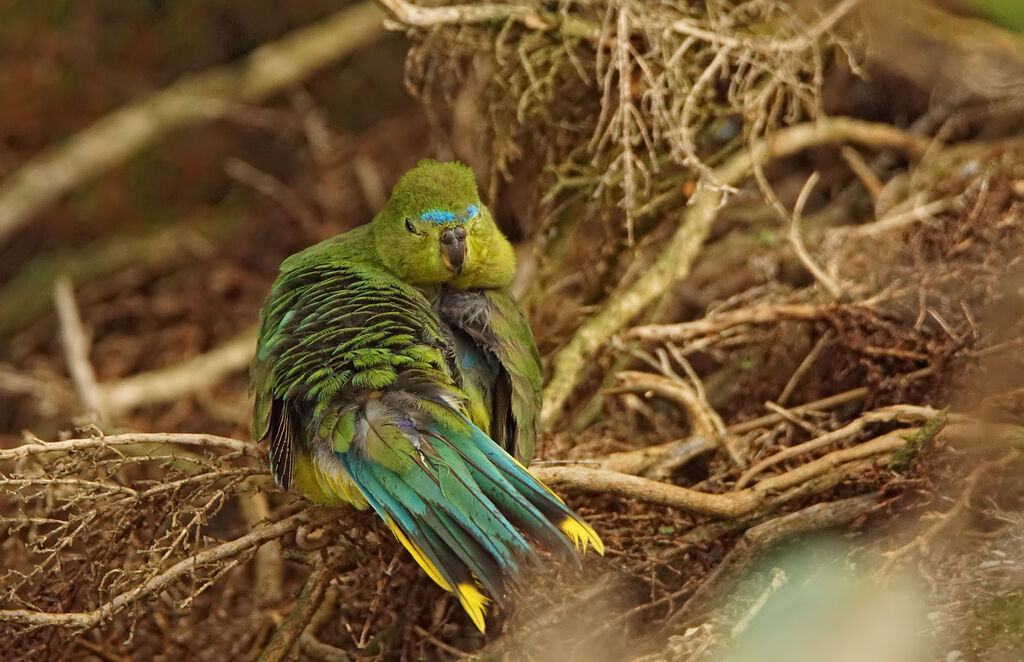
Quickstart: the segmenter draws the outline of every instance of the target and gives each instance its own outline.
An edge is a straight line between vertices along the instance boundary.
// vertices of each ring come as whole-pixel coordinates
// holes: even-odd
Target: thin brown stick
[[[829,344],[834,336],[834,330],[828,329],[816,342],[789,379],[777,399],[777,403],[782,406],[785,406],[801,380],[811,368],[820,356],[823,351]]]
[[[311,207],[290,187],[274,176],[237,157],[230,157],[224,163],[224,169],[227,175],[239,182],[248,186],[276,203],[304,229],[308,231],[317,226],[319,222],[319,217],[316,211]]]
[[[712,439],[704,437],[690,438],[688,437],[638,449],[613,453],[596,460],[600,468],[632,475],[642,475],[654,479],[666,478],[665,469],[677,468],[695,457],[719,448],[718,444]]]
[[[883,185],[868,163],[864,159],[856,149],[847,145],[840,149],[840,154],[850,167],[853,172],[866,188],[873,202],[877,202],[883,190]]]
[[[411,27],[428,28],[444,25],[468,25],[486,23],[501,23],[511,20],[517,21],[531,29],[545,30],[557,27],[565,37],[571,37],[589,39],[596,38],[600,33],[600,25],[577,18],[533,10],[527,6],[508,3],[479,3],[442,6],[421,6],[402,0],[377,0],[379,4],[389,11],[398,22]]]
[[[321,560],[304,584],[293,609],[275,631],[270,641],[256,662],[279,662],[289,655],[317,611],[323,602],[327,588],[336,571],[331,565]]]
[[[467,652],[450,645],[435,636],[425,629],[415,624],[412,628],[419,634],[432,644],[439,649],[460,657],[460,659],[470,655]]]
[[[789,408],[789,411],[797,414],[812,411],[829,409],[835,407],[864,398],[869,394],[869,389],[865,387],[859,387],[807,403]],[[730,425],[729,430],[736,434],[741,434],[752,430],[777,424],[786,418],[776,412]],[[911,381],[932,375],[936,370],[935,366],[928,366],[901,377],[905,380]]]
[[[859,4],[863,0],[844,0],[800,35],[784,41],[767,39],[745,39],[722,34],[697,27],[687,20],[680,20],[671,25],[672,29],[683,34],[720,46],[736,49],[748,49],[756,51],[779,52],[799,52],[810,48],[818,38],[828,31]]]
[[[644,393],[653,393],[666,398],[680,405],[686,413],[694,435],[707,437],[720,442],[717,428],[712,420],[712,413],[703,404],[694,388],[684,382],[660,375],[642,371],[624,370],[615,375],[623,383],[618,389]]]
[[[921,205],[915,204],[910,210],[894,213],[886,216],[873,222],[857,226],[849,230],[852,236],[875,238],[894,230],[901,229],[912,223],[932,220],[934,215],[950,209],[954,205],[955,198],[944,198]]]

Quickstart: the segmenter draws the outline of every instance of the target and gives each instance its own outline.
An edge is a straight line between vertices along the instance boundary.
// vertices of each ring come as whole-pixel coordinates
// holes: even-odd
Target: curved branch
[[[543,427],[550,428],[560,414],[578,381],[587,357],[662,295],[672,284],[688,275],[723,202],[724,188],[736,185],[752,173],[754,165],[764,165],[775,159],[786,157],[811,147],[848,141],[900,149],[917,155],[928,149],[929,141],[887,125],[846,118],[830,118],[782,129],[754,147],[741,151],[712,173],[715,186],[699,189],[683,213],[678,228],[654,264],[641,278],[609,300],[602,310],[582,325],[570,341],[555,357],[552,376],[544,391],[544,405],[541,416]]]
[[[915,433],[919,428],[904,428],[889,432],[871,440],[850,448],[838,450],[779,475],[768,478],[749,488],[731,493],[708,493],[604,469],[590,469],[579,466],[536,467],[530,471],[542,481],[574,491],[586,493],[608,493],[715,517],[734,518],[745,516],[769,504],[784,502],[802,495],[800,490],[784,493],[848,463],[893,452],[908,444],[902,436]]]
[[[18,229],[36,213],[86,181],[126,160],[131,156],[174,130],[228,115],[236,105],[257,103],[279,91],[304,79],[318,69],[368,43],[383,33],[382,12],[369,1],[336,13],[312,25],[295,30],[276,41],[261,46],[237,63],[182,78],[177,82],[105,116],[64,143],[50,148],[19,169],[0,185],[0,242]]]

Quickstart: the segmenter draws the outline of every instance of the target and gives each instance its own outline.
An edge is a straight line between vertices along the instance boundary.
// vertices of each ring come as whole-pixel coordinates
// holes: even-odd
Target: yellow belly
[[[299,451],[296,455],[293,473],[293,491],[305,498],[317,503],[330,506],[349,504],[360,510],[368,507],[367,500],[342,467],[338,464],[326,468],[308,453]]]

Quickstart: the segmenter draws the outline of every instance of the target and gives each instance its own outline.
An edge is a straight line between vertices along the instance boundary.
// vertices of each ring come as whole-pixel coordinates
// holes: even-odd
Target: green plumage
[[[443,587],[454,592],[481,630],[486,600],[477,588],[478,581],[499,600],[525,567],[539,561],[527,538],[570,552],[573,543],[602,548],[597,534],[507,453],[528,462],[535,445],[539,413],[540,361],[527,322],[507,287],[514,271],[513,251],[480,201],[470,171],[460,165],[423,162],[400,181],[384,209],[370,224],[318,244],[286,260],[261,313],[258,347],[251,371],[251,387],[255,397],[253,436],[270,441],[270,464],[277,483],[317,502],[374,508],[429,575]]]

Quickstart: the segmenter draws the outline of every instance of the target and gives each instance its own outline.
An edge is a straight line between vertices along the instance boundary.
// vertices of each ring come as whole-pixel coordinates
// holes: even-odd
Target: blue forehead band
[[[472,220],[478,216],[480,211],[478,205],[471,205],[466,208],[466,216],[459,216],[453,212],[437,209],[431,209],[421,214],[420,219],[436,223],[444,223],[459,220]]]
[[[437,223],[447,222],[456,220],[457,218],[456,214],[446,211],[433,209],[421,214],[421,218],[425,220]]]

